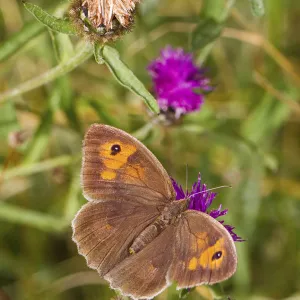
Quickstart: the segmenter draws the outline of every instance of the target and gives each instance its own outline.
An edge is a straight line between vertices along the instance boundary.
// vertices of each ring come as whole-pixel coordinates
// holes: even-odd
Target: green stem
[[[50,82],[59,77],[71,71],[91,57],[93,53],[93,47],[91,43],[82,42],[77,46],[78,51],[77,54],[68,60],[60,64],[39,76],[29,80],[12,89],[0,94],[0,103],[6,101],[10,98],[20,95],[33,89],[43,85]]]
[[[69,165],[77,162],[79,157],[64,155],[65,156],[61,156],[40,162],[35,163],[28,165],[21,166],[12,168],[6,171],[3,175],[2,180],[8,180],[14,177],[19,176],[25,176],[30,175],[49,170],[53,169],[57,167],[62,166]]]
[[[8,58],[14,54],[27,43],[42,32],[47,30],[46,29],[42,24],[35,22],[31,22],[27,24],[20,30],[20,31],[15,34],[8,40],[2,44],[1,43],[0,50],[0,62],[3,61]]]
[[[7,221],[12,223],[25,225],[30,226],[48,232],[60,232],[64,230],[68,225],[68,221],[62,219],[38,212],[22,208],[10,204],[4,203],[0,203],[0,219]]]
[[[73,171],[72,178],[67,195],[65,204],[64,218],[69,221],[73,219],[74,216],[78,210],[79,209],[78,196],[80,194],[81,186],[79,173],[80,175],[80,170],[76,166]]]

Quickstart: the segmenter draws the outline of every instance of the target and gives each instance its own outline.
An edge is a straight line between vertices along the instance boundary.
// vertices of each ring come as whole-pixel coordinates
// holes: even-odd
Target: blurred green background
[[[233,188],[220,190],[214,208],[221,203],[230,210],[225,219],[226,223],[234,225],[238,234],[248,241],[236,244],[239,262],[237,272],[231,279],[211,287],[200,287],[188,294],[187,299],[278,299],[300,299],[300,128],[299,124],[300,108],[299,102],[300,70],[300,1],[265,0],[265,16],[253,16],[249,0],[230,1],[220,0],[144,0],[137,13],[133,31],[111,46],[118,48],[122,59],[152,93],[152,84],[145,67],[159,54],[160,49],[168,45],[191,51],[191,33],[200,20],[211,17],[224,25],[221,36],[206,46],[193,51],[196,62],[206,67],[216,89],[206,97],[202,110],[184,117],[182,124],[168,128],[150,122],[150,116],[142,99],[119,84],[105,65],[98,65],[92,56],[85,62],[78,64],[73,71],[62,76],[57,72],[44,84],[34,88],[33,82],[40,83],[40,75],[68,63],[82,49],[74,46],[80,42],[78,38],[50,32],[30,15],[19,0],[0,0],[0,211],[0,299],[99,299],[110,299],[116,295],[94,271],[87,268],[83,257],[79,255],[71,237],[70,223],[75,213],[86,200],[82,197],[79,179],[82,137],[89,124],[97,122],[116,126],[138,137],[159,159],[171,176],[185,184],[185,164],[189,166],[189,186],[196,180],[199,170],[208,187],[230,184]],[[62,14],[67,3],[61,0],[31,0],[45,10]],[[179,300],[179,294],[173,286],[156,298],[160,300]]]

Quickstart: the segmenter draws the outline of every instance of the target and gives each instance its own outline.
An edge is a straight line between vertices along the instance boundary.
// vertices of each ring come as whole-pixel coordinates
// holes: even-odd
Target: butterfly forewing
[[[233,240],[228,232],[223,225],[205,213],[191,210],[187,210],[182,215],[176,229],[174,248],[174,259],[168,273],[168,280],[175,281],[178,288],[187,288],[202,284],[211,284],[222,281],[228,278],[236,271],[237,259],[235,246]]]
[[[112,200],[133,201],[148,205],[162,205],[169,202],[175,197],[175,193],[172,184],[168,175],[160,163],[150,151],[141,143],[133,137],[121,130],[106,125],[94,124],[89,129],[85,137],[83,148],[84,156],[81,176],[84,195],[89,200],[94,200],[107,201]]]

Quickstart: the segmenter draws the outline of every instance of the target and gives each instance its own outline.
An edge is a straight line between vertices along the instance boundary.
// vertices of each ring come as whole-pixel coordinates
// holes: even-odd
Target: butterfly
[[[83,160],[81,174],[81,182],[84,196],[89,201],[77,213],[72,223],[73,239],[77,245],[79,253],[85,257],[88,266],[98,271],[99,275],[109,282],[111,288],[120,290],[123,295],[138,299],[151,299],[169,286],[174,281],[179,289],[188,288],[203,284],[213,284],[227,279],[235,272],[237,264],[236,250],[233,239],[223,225],[205,213],[188,209],[189,199],[176,200],[176,194],[169,176],[159,161],[141,142],[122,130],[102,124],[94,124],[87,131],[83,145]]]

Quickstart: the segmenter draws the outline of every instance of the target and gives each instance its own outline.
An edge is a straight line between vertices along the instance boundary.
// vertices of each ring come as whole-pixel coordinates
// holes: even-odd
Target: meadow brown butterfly
[[[94,124],[89,129],[85,136],[83,147],[83,161],[81,175],[81,179],[84,196],[89,202],[80,209],[72,223],[73,233],[73,239],[77,245],[79,253],[85,257],[89,267],[97,270],[100,275],[110,283],[111,288],[120,290],[122,294],[137,299],[149,299],[160,293],[173,282],[177,283],[177,288],[187,288],[202,284],[211,284],[222,281],[228,278],[235,272],[237,264],[237,256],[233,239],[223,225],[205,213],[188,209],[189,199],[176,200],[176,194],[169,176],[155,156],[141,143],[133,137],[120,129],[104,125]]]

